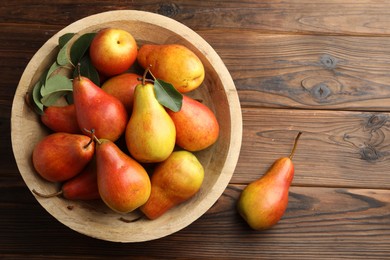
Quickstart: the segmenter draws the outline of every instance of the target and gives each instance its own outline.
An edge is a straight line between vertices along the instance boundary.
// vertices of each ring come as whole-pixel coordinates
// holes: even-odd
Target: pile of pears
[[[149,219],[156,219],[172,208],[194,196],[201,188],[204,177],[204,168],[194,153],[210,147],[217,141],[219,134],[219,124],[213,111],[200,101],[194,99],[186,94],[201,86],[206,73],[201,60],[185,46],[176,44],[144,44],[137,49],[137,60],[125,72],[105,78],[100,87],[87,77],[79,74],[72,78],[73,90],[73,102],[62,106],[47,106],[40,117],[42,123],[52,131],[35,145],[32,155],[33,165],[38,175],[47,181],[61,184],[61,190],[53,194],[46,194],[33,190],[36,195],[42,197],[60,196],[70,200],[91,200],[100,199],[115,212],[128,213],[138,209]],[[181,108],[177,111],[173,111],[161,104],[156,97],[154,85],[155,79],[162,79],[171,84],[182,95]],[[144,68],[143,75],[131,71],[132,67]],[[154,79],[145,79],[149,72]]]

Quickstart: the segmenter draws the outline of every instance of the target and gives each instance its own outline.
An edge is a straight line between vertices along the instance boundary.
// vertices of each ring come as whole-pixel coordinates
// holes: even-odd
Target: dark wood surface
[[[0,5],[0,126],[1,130],[0,185],[0,259],[41,259],[45,257],[53,259],[75,259],[194,258],[330,259],[390,259],[390,1],[303,1],[299,0],[289,1],[148,1],[59,1],[3,0]],[[58,31],[72,22],[92,14],[119,9],[133,9],[153,12],[168,16],[188,26],[208,41],[221,57],[231,74],[238,90],[243,116],[243,142],[239,160],[231,182],[217,203],[203,216],[185,229],[162,239],[141,243],[124,244],[101,241],[77,233],[58,222],[41,207],[23,182],[13,157],[10,135],[10,121],[13,96],[25,66],[42,44]],[[239,216],[235,208],[238,196],[245,185],[261,176],[275,159],[288,153],[297,130],[304,132],[295,156],[296,174],[290,192],[289,206],[281,221],[269,231],[252,231]]]

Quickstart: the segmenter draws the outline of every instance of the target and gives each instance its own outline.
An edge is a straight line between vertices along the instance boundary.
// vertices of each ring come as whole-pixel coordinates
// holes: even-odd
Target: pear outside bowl
[[[81,35],[87,32],[94,32],[107,27],[115,27],[127,30],[134,36],[138,44],[148,43],[163,44],[176,43],[185,45],[197,54],[204,64],[206,77],[204,81],[200,87],[191,93],[192,97],[199,98],[214,111],[220,124],[220,135],[218,141],[211,147],[195,154],[205,167],[205,178],[200,191],[188,201],[172,209],[156,220],[149,220],[145,218],[137,211],[126,214],[115,213],[100,201],[93,202],[71,201],[58,197],[48,199],[36,197],[37,201],[56,219],[73,230],[91,237],[104,240],[118,242],[138,242],[158,239],[176,232],[186,227],[203,215],[220,197],[230,181],[237,163],[241,146],[242,132],[242,116],[237,92],[230,74],[219,56],[207,42],[196,33],[179,22],[160,15],[142,11],[122,10],[102,13],[90,16],[77,21],[64,28],[47,41],[37,52],[28,64],[19,82],[13,102],[11,120],[11,136],[14,155],[21,175],[30,190],[35,189],[43,193],[49,194],[59,189],[58,184],[49,183],[38,176],[32,165],[31,156],[34,145],[49,133],[39,120],[38,115],[33,112],[25,102],[25,94],[30,91],[41,75],[53,62],[58,52],[58,38],[65,33],[77,33]]]

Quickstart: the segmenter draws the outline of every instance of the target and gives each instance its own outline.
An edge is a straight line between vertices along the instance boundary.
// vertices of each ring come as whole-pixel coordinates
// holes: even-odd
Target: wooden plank
[[[241,105],[253,107],[287,107],[311,109],[332,109],[355,110],[390,111],[390,37],[358,37],[303,35],[265,35],[261,33],[250,31],[231,31],[232,40],[226,41],[226,31],[208,30],[203,30],[198,33],[203,37],[213,46],[224,62],[229,70],[239,91]],[[9,63],[24,56],[30,58],[53,33],[57,30],[50,26],[45,26],[43,30],[36,28],[30,32],[26,32],[28,28],[24,26],[8,26],[0,27],[0,55],[4,64],[0,64],[3,70],[9,70]],[[17,82],[24,68],[20,68],[19,74],[12,72],[2,74]],[[10,51],[14,51],[12,55],[20,51],[17,57],[10,56]],[[32,39],[23,41],[23,35],[31,35],[26,39]],[[6,37],[12,31],[12,37]],[[41,35],[34,38],[32,35]],[[10,84],[6,82],[1,84]]]
[[[243,138],[240,157],[231,183],[246,183],[262,175],[277,157],[288,156],[295,137],[299,130],[303,132],[294,157],[295,169],[295,175],[292,185],[303,186],[321,186],[344,187],[379,188],[390,189],[390,174],[383,174],[390,166],[389,156],[390,152],[390,113],[383,113],[307,110],[261,109],[243,108]]]
[[[13,52],[13,54],[20,52],[21,53],[34,53],[53,35],[63,28],[61,26],[45,25],[31,25],[27,26],[24,24],[2,24],[0,27],[0,52]]]
[[[388,25],[390,21],[390,3],[381,1],[357,1],[348,0],[340,1],[330,0],[318,2],[304,1],[258,1],[254,0],[237,2],[225,1],[177,1],[173,3],[168,2],[140,1],[122,2],[115,4],[115,9],[133,9],[163,14],[183,23],[196,30],[210,28],[218,28],[229,29],[236,28],[275,33],[334,34],[367,35],[390,35],[390,29]],[[112,3],[105,1],[86,1],[77,4],[77,9],[67,1],[24,1],[23,6],[17,1],[6,0],[2,2],[2,7],[0,11],[0,23],[53,24],[65,26],[83,17],[101,12],[112,10]],[[39,10],[40,13],[45,14],[45,18],[37,17],[34,10]]]
[[[383,190],[305,187],[291,187],[288,210],[278,224],[268,231],[252,231],[238,214],[235,207],[239,195],[244,186],[240,185],[229,185],[222,197],[206,214],[186,228],[168,237],[143,243],[132,243],[126,244],[105,242],[78,234],[58,222],[45,212],[26,189],[15,187],[1,188],[0,205],[1,221],[3,229],[0,235],[0,242],[3,254],[18,254],[22,252],[30,257],[54,256],[58,257],[65,256],[76,258],[88,257],[89,258],[114,256],[118,258],[147,256],[161,258],[168,257],[174,254],[183,258],[207,259],[217,256],[224,259],[234,258],[255,259],[261,258],[270,259],[280,258],[299,259],[334,259],[352,257],[353,251],[353,259],[384,259],[390,255],[390,190]],[[70,245],[73,251],[68,251]]]
[[[236,40],[226,41],[224,31],[201,31],[200,34],[216,49],[229,70],[239,91],[241,105],[245,107],[292,107],[299,108],[322,109],[364,110],[390,111],[390,37],[357,37],[304,35],[265,35],[250,31],[234,31],[229,34]],[[240,34],[240,38],[233,37]]]

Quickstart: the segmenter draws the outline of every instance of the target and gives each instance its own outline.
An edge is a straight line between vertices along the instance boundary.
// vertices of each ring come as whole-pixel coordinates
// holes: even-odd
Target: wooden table
[[[15,1],[3,0],[0,9],[0,108],[1,146],[0,169],[0,259],[16,259],[20,258],[39,259],[46,257],[58,259],[137,258],[220,258],[317,259],[321,258],[378,259],[390,259],[390,1],[343,1],[327,0],[317,4],[310,1],[171,1],[79,1]],[[238,90],[243,116],[243,142],[239,160],[231,182],[217,203],[202,217],[186,228],[165,238],[142,243],[124,244],[101,241],[76,233],[58,222],[41,207],[23,182],[13,157],[10,136],[10,119],[13,96],[20,77],[27,63],[44,42],[65,26],[88,15],[116,9],[133,9],[159,13],[170,17],[192,28],[214,47],[230,71]],[[252,231],[240,217],[235,208],[238,196],[245,185],[261,176],[275,159],[288,154],[297,131],[303,132],[295,157],[296,173],[290,192],[289,206],[281,221],[269,231]]]

